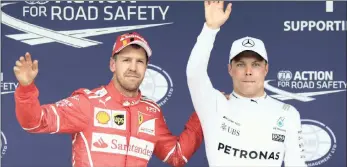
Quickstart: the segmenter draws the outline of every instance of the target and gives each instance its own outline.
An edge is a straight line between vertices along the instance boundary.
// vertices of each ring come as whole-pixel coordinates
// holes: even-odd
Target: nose
[[[136,61],[132,61],[129,66],[129,70],[132,71],[136,71]]]
[[[252,74],[252,67],[247,66],[246,69],[246,76],[251,76]]]

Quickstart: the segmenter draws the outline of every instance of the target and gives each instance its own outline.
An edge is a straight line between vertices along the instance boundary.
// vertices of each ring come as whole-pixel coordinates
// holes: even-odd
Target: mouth
[[[244,83],[255,83],[255,81],[241,81]]]
[[[127,75],[124,77],[131,78],[139,78],[139,76],[133,75]]]

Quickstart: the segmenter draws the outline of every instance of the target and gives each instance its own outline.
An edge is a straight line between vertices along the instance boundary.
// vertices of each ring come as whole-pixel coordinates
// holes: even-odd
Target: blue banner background
[[[326,144],[317,137],[313,139],[312,148],[317,148],[316,152],[323,153],[322,158],[312,162],[319,161],[330,153],[330,159],[320,165],[320,167],[345,166],[346,148],[346,85],[333,88],[307,88],[299,89],[278,87],[278,74],[282,71],[290,71],[293,77],[297,71],[302,74],[303,71],[333,71],[333,81],[346,81],[346,26],[344,31],[318,31],[314,29],[310,31],[284,31],[284,21],[315,21],[342,20],[346,21],[346,2],[334,2],[334,12],[325,12],[325,2],[238,2],[233,2],[233,10],[230,18],[218,34],[210,61],[208,72],[215,88],[228,93],[232,91],[232,82],[227,72],[228,56],[232,41],[245,36],[252,36],[262,39],[265,43],[269,56],[270,70],[267,78],[272,86],[294,93],[342,90],[341,92],[312,96],[316,100],[305,102],[293,99],[283,101],[293,105],[300,111],[301,118],[318,121],[330,128],[334,135],[329,134],[330,138],[336,137],[337,142],[335,152],[327,151],[319,151],[319,144]],[[204,11],[203,2],[143,2],[119,4],[97,3],[69,4],[65,2],[58,3],[52,2],[41,5],[37,4],[31,5],[24,2],[19,2],[2,7],[2,12],[20,20],[36,25],[57,31],[72,30],[165,23],[172,22],[172,24],[136,30],[148,40],[153,50],[153,56],[150,63],[161,68],[167,72],[173,83],[172,95],[162,107],[168,126],[174,135],[179,135],[192,112],[194,111],[188,90],[185,73],[187,61],[192,48],[202,28],[204,21]],[[23,32],[2,23],[1,32],[1,69],[3,76],[2,84],[7,83],[17,83],[12,70],[16,60],[26,52],[30,52],[34,59],[39,59],[39,75],[35,81],[40,91],[40,100],[42,104],[52,103],[68,96],[75,90],[82,87],[91,89],[108,83],[112,75],[108,68],[109,59],[116,36],[125,32],[121,32],[89,37],[85,38],[101,42],[102,44],[85,48],[77,48],[54,42],[38,45],[30,45],[10,38],[5,35],[19,34]],[[2,166],[71,166],[71,136],[67,135],[29,134],[22,129],[16,120],[13,93],[1,94],[2,159]],[[103,19],[103,7],[108,6],[121,6],[125,9],[127,5],[136,6],[170,6],[164,21],[161,17],[160,12],[156,11],[154,20],[140,20],[134,16],[129,20],[119,20],[109,21]],[[67,7],[72,6],[76,9],[80,6],[86,7],[91,5],[99,8],[99,18],[95,20],[51,20],[48,10],[53,6]],[[203,144],[186,166],[207,166],[205,151]],[[23,13],[24,6],[44,6],[47,10],[48,17],[33,17]],[[149,166],[166,166],[154,156],[149,162]],[[1,92],[9,92],[15,90],[2,85]],[[273,92],[267,90],[269,95],[277,95]],[[334,147],[332,141],[328,148]],[[319,127],[328,132],[324,126]]]

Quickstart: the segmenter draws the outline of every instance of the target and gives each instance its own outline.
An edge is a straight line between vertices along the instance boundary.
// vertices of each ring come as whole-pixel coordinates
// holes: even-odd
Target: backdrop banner
[[[40,104],[54,103],[66,97],[79,88],[92,89],[108,83],[113,76],[108,67],[113,46],[117,36],[126,32],[137,31],[147,39],[153,51],[149,66],[141,88],[143,94],[156,101],[161,107],[169,128],[174,135],[179,135],[194,109],[188,89],[186,78],[186,69],[188,58],[205,21],[203,2],[180,2],[98,1],[1,1],[1,156],[1,164],[5,167],[36,166],[71,166],[72,152],[72,136],[67,134],[29,134],[20,127],[15,114],[14,91],[19,86],[12,70],[16,60],[27,52],[31,53],[33,59],[39,60],[39,73],[35,82],[40,91]],[[245,2],[235,1],[230,19],[222,26],[216,38],[209,64],[208,72],[215,89],[228,93],[232,92],[232,82],[227,70],[230,47],[234,40],[247,36],[256,37],[264,41],[269,57],[269,71],[265,83],[266,92],[275,99],[295,106],[301,115],[302,125],[306,148],[305,153],[309,166],[329,167],[346,165],[346,39],[347,25],[346,2]],[[208,166],[204,143],[190,160],[187,166]],[[154,156],[149,162],[149,166],[169,166]]]

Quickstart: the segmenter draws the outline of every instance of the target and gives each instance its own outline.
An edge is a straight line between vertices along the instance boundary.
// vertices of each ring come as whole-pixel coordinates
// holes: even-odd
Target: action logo
[[[1,130],[1,158],[3,158],[6,153],[8,147],[7,146],[7,140],[5,135]]]
[[[159,67],[152,64],[149,64],[147,69],[145,75],[144,79],[140,86],[140,89],[143,95],[154,101],[160,106],[164,105],[169,99],[172,95],[173,91],[173,83],[171,79],[171,78],[167,72]]]
[[[70,21],[69,25],[74,21],[91,21],[95,20],[112,21],[117,23],[117,21],[144,20],[165,21],[165,23],[124,26],[93,28],[86,27],[85,29],[69,30],[57,30],[49,29],[39,25],[35,25],[25,21],[13,17],[6,13],[2,9],[1,13],[2,17],[1,22],[6,25],[17,30],[25,32],[20,34],[14,34],[6,35],[6,37],[19,41],[32,46],[37,45],[51,43],[55,42],[77,48],[84,48],[102,44],[102,42],[88,39],[85,37],[92,37],[120,32],[159,26],[170,24],[173,22],[166,22],[166,18],[169,10],[169,6],[144,6],[136,5],[136,1],[54,1],[26,1],[25,6],[22,7],[22,11],[16,11],[22,13],[23,18],[46,18],[48,23],[51,21]],[[14,2],[9,3],[2,3],[1,8],[7,6],[16,4],[20,5],[20,3]]]
[[[278,72],[277,77],[277,86],[270,85],[270,82],[275,83],[274,80],[266,80],[264,84],[265,89],[277,94],[270,96],[282,101],[286,100],[290,100],[294,99],[303,102],[309,102],[315,100],[314,96],[329,94],[334,93],[342,92],[346,91],[347,86],[346,81],[338,80],[334,79],[334,71],[298,71],[292,72],[287,70],[283,70]],[[293,90],[298,93],[292,93],[294,92],[283,90],[285,89],[289,89]],[[309,90],[316,90],[314,91],[307,91]]]
[[[336,138],[333,132],[329,127],[318,121],[314,120],[306,119],[302,119],[302,134],[304,141],[304,154],[306,158],[306,162],[308,166],[317,166],[322,164],[326,162],[331,159],[336,150],[337,146]]]

